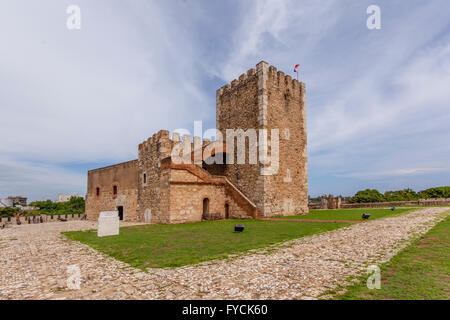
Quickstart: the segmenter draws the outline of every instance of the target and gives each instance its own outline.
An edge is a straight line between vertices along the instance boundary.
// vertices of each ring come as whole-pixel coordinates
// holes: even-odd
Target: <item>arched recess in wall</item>
[[[209,210],[210,202],[209,198],[204,198],[203,201],[203,210],[202,214],[203,218],[207,217],[209,214]]]
[[[147,208],[144,213],[144,220],[146,223],[150,223],[151,221],[151,209]]]

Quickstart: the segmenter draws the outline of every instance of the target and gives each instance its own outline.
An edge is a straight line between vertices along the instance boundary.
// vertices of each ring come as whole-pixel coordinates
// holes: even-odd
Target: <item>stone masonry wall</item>
[[[306,118],[305,85],[287,75],[264,62],[260,62],[255,69],[251,69],[236,80],[218,90],[216,97],[216,125],[226,139],[226,129],[256,129],[259,136],[259,129],[266,129],[268,140],[267,144],[258,144],[258,153],[261,148],[267,149],[270,156],[272,149],[270,142],[272,129],[278,129],[279,139],[279,166],[277,171],[272,174],[262,174],[261,168],[268,168],[258,160],[258,165],[248,164],[248,145],[246,149],[246,164],[227,164],[224,175],[257,205],[259,214],[265,216],[276,216],[308,213],[307,155],[306,142]]]
[[[264,176],[264,188],[265,202],[264,215],[269,216],[303,214],[308,213],[308,195],[306,133],[306,118],[305,85],[271,66],[267,69],[262,67],[263,73],[267,73],[267,112],[265,117],[267,121],[264,127],[268,129],[279,129],[279,166],[277,174]],[[270,144],[267,149],[271,150]]]
[[[224,141],[230,146],[231,141],[226,141],[226,129],[241,129],[245,132],[249,129],[255,129],[259,128],[258,119],[258,77],[255,69],[250,69],[246,74],[242,74],[237,81],[235,80],[216,91],[216,127],[222,132]],[[259,173],[260,169],[259,165],[250,164],[248,151],[250,146],[250,140],[246,139],[246,164],[237,164],[237,139],[235,139],[234,148],[234,164],[227,164],[224,168],[224,173],[232,183],[248,197],[260,207],[262,207],[263,201],[263,189],[262,178]]]
[[[156,223],[170,223],[170,218],[167,209],[167,203],[170,197],[168,186],[168,179],[167,174],[162,174],[161,169],[161,161],[170,155],[172,146],[172,142],[169,138],[169,132],[165,130],[161,130],[146,141],[139,145],[138,172],[138,198],[137,217],[141,221]],[[164,211],[161,207],[161,202],[163,202]],[[146,180],[144,183],[144,173],[146,176]]]
[[[220,185],[202,184],[196,183],[192,184],[176,183],[172,183],[170,186],[171,191],[170,208],[170,222],[173,223],[196,222],[202,221],[203,209],[203,201],[205,198],[209,198],[209,213],[215,215],[220,215],[223,219],[225,215],[224,203],[225,205],[225,198],[224,187]]]
[[[129,221],[137,221],[136,213],[137,199],[137,160],[127,162],[93,170],[88,172],[88,182],[86,200],[86,209],[87,219],[92,220],[98,219],[100,211],[116,211],[118,206],[123,206],[124,210],[124,220]],[[117,195],[113,195],[113,185],[117,186]],[[99,194],[97,197],[97,188],[99,188]]]
[[[197,222],[202,221],[203,211],[203,199],[209,198],[209,214],[225,219],[225,204],[229,204],[229,218],[248,218],[248,215],[226,192],[224,184],[214,183],[207,183],[198,177],[185,170],[171,170],[170,171],[170,223]]]

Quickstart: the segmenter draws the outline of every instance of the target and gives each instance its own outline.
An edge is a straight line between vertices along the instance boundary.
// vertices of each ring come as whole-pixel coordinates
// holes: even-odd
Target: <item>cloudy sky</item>
[[[416,190],[450,184],[450,26],[448,16],[450,5],[449,0],[321,0],[272,1],[212,0],[159,1],[85,0],[1,0],[0,8],[0,197],[19,194],[34,200],[55,199],[58,193],[86,193],[87,170],[137,158],[137,145],[159,129],[193,128],[193,120],[202,120],[204,129],[215,126],[215,90],[263,60],[288,73],[292,73],[293,65],[299,62],[301,79],[307,85],[307,110],[310,195],[314,196],[326,193],[350,195],[363,188],[376,188],[381,191],[411,187]],[[381,7],[381,30],[368,30],[366,8],[373,3]],[[81,8],[81,30],[68,30],[66,8],[73,3]]]

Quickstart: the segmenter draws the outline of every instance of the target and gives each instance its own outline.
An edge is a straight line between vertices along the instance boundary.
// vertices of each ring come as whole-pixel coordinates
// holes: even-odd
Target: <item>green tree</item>
[[[41,214],[45,214],[56,215],[84,213],[85,211],[85,201],[83,197],[71,197],[70,201],[64,202],[52,202],[51,200],[43,201],[38,201],[30,203],[31,206],[39,207],[37,213]]]
[[[16,208],[8,207],[4,208],[0,208],[0,217],[12,217],[16,214],[19,213],[20,209]]]
[[[366,189],[364,190],[358,191],[350,200],[349,202],[354,203],[361,203],[380,202],[385,201],[385,199],[382,193],[375,189]]]
[[[408,201],[415,200],[419,199],[419,195],[413,190],[409,188],[408,189],[393,191],[387,191],[384,193],[384,197],[386,201]]]
[[[450,186],[442,186],[444,187],[440,187],[430,188],[419,192],[419,197],[424,199],[433,198],[450,198]]]

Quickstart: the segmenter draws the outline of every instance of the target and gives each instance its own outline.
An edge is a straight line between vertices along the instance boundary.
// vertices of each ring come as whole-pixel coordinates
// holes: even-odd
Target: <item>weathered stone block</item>
[[[119,235],[119,219],[118,212],[116,211],[102,211],[104,212],[100,212],[100,215],[98,221],[98,237],[111,236],[115,235]]]

